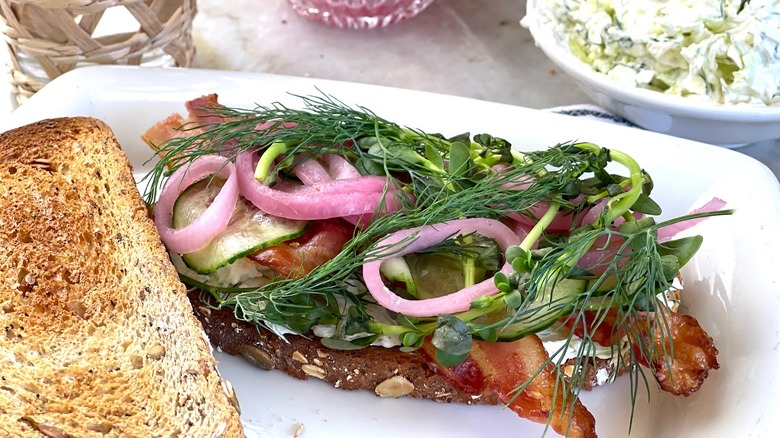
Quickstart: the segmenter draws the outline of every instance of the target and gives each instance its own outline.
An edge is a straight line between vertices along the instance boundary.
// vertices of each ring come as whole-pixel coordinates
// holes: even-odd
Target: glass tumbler
[[[355,29],[370,29],[386,27],[405,19],[413,17],[418,14],[431,4],[434,0],[288,0],[293,9],[302,16],[313,21],[340,28]]]

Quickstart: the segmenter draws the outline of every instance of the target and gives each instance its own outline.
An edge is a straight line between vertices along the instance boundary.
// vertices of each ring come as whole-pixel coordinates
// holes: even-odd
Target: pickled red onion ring
[[[630,248],[622,249],[626,252],[620,256],[618,253],[624,245],[624,240],[616,236],[613,240],[607,241],[605,236],[600,236],[595,243],[594,248],[585,254],[578,260],[577,266],[588,270],[596,274],[601,274],[606,268],[608,263],[612,262],[618,255],[622,258],[628,257],[628,253],[630,253]],[[658,230],[658,241],[661,243],[671,240],[679,233],[708,218],[700,218],[698,219],[692,219],[663,227]],[[693,214],[705,212],[711,212],[719,210],[726,206],[726,202],[718,198],[714,198],[703,205],[690,211],[685,214]],[[619,258],[618,263],[623,263]]]
[[[601,235],[596,241],[592,249],[581,256],[577,261],[576,266],[587,270],[595,274],[600,275],[605,272],[610,263],[615,262],[621,266],[627,259],[632,251],[631,248],[624,248],[624,240],[619,237],[614,237],[610,239],[606,239]]]
[[[255,126],[254,130],[260,131],[269,130],[274,127],[279,128],[270,132],[275,132],[281,129],[284,129],[296,127],[298,123],[294,121],[284,121],[280,118],[275,118],[263,122]]]
[[[337,180],[362,177],[358,170],[344,158],[336,154],[327,154],[323,157],[328,168],[327,169],[315,159],[311,158],[305,160],[299,163],[293,168],[293,172],[304,185],[311,185],[333,179]],[[365,227],[370,223],[371,215],[350,215],[343,218],[354,225]],[[290,190],[290,186],[284,186],[279,189],[286,191]]]
[[[243,152],[236,157],[236,171],[239,189],[242,195],[259,209],[268,214],[279,217],[300,220],[314,220],[359,215],[372,215],[384,201],[384,211],[395,211],[401,207],[400,202],[394,198],[394,190],[389,187],[385,195],[386,178],[378,176],[367,176],[338,180],[332,180],[282,191],[264,185],[253,177],[257,156],[257,152]]]
[[[475,232],[484,236],[494,239],[504,252],[511,245],[520,244],[521,240],[513,231],[501,222],[490,219],[463,219],[399,231],[381,240],[377,245],[378,252],[385,248],[385,256],[380,251],[379,258],[363,265],[363,275],[366,286],[378,304],[390,310],[407,316],[430,317],[442,314],[450,314],[468,310],[472,301],[480,297],[497,294],[498,290],[492,278],[445,296],[420,300],[408,300],[400,297],[385,286],[380,273],[380,266],[383,259],[400,256],[428,248],[456,234]],[[512,271],[511,266],[505,263],[499,272],[509,275]]]
[[[162,241],[171,251],[182,254],[194,252],[204,247],[226,228],[234,210],[238,199],[238,185],[235,166],[223,157],[216,155],[206,155],[195,159],[191,164],[179,168],[170,178],[166,184],[155,207],[154,222],[158,229]],[[173,208],[176,201],[182,192],[191,185],[213,174],[217,174],[228,178],[211,204],[195,221],[183,228],[174,229],[172,224]]]
[[[330,180],[332,179],[323,165],[319,163],[316,159],[309,158],[296,163],[291,172],[305,185],[311,185]]]
[[[539,202],[531,205],[521,213],[513,213],[508,216],[520,224],[527,227],[532,228],[550,207],[548,203]],[[572,227],[572,222],[575,217],[570,211],[565,211],[557,214],[546,230],[550,232],[564,232],[569,231]]]
[[[603,198],[599,200],[580,216],[578,225],[581,226],[585,224],[592,224],[596,222],[599,218],[601,214],[604,210],[610,198]]]
[[[341,156],[336,154],[327,154],[324,158],[328,168],[328,173],[331,175],[332,179],[340,180],[341,179],[358,178],[362,176],[360,173],[348,160]]]
[[[358,170],[346,159],[336,154],[327,154],[323,156],[327,168],[314,158],[309,158],[301,161],[295,164],[292,170],[293,174],[305,185],[311,185],[331,180],[338,180],[363,177]]]
[[[599,200],[596,204],[594,204],[582,214],[580,216],[578,220],[578,226],[595,223],[604,210],[610,198],[604,198]],[[621,216],[613,221],[612,226],[616,227],[624,223],[626,219]],[[642,213],[634,212],[632,214],[635,219],[640,219],[646,216]]]
[[[697,218],[675,223],[661,228],[658,231],[658,241],[662,243],[672,239],[675,236],[681,232],[690,228],[707,218]],[[713,198],[705,204],[686,213],[687,214],[695,214],[699,213],[712,212],[723,209],[727,203],[723,200],[719,198]]]

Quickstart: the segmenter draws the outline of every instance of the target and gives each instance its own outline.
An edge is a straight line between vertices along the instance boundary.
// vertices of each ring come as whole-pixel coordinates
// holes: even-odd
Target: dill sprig
[[[166,176],[203,155],[220,154],[233,158],[242,152],[255,149],[265,152],[274,145],[285,145],[287,155],[308,154],[317,156],[329,153],[341,153],[365,166],[372,163],[368,148],[352,147],[358,142],[377,144],[382,149],[414,157],[406,151],[418,151],[427,147],[446,151],[448,142],[441,137],[405,128],[377,116],[365,108],[351,109],[331,96],[298,96],[303,104],[303,109],[290,108],[280,103],[268,106],[258,105],[252,109],[231,108],[218,106],[204,110],[223,122],[190,122],[180,128],[184,135],[159,145],[152,145],[160,159],[145,178],[148,183],[145,198],[150,204],[155,201]],[[403,170],[419,170],[425,173],[432,173],[423,160],[413,158],[417,162],[395,161],[401,157],[388,154],[389,159],[397,159],[385,165],[391,171],[401,164]],[[289,122],[294,122],[297,126],[289,127]]]

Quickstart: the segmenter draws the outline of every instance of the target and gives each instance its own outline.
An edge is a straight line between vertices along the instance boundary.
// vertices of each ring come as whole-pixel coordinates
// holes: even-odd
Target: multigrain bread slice
[[[233,388],[219,376],[208,339],[193,315],[183,287],[166,254],[135,185],[129,163],[106,124],[92,118],[65,118],[46,120],[0,134],[0,436],[86,437],[97,436],[149,437],[153,436],[230,437],[243,436]]]
[[[209,295],[193,288],[188,294],[194,310],[212,342],[222,351],[231,355],[242,356],[251,364],[262,370],[278,370],[298,379],[316,378],[328,382],[336,388],[344,390],[369,390],[381,397],[397,397],[404,396],[441,402],[496,405],[501,404],[500,396],[492,387],[480,387],[478,370],[463,368],[454,371],[462,380],[452,379],[421,350],[403,352],[396,348],[372,346],[357,350],[335,350],[324,347],[316,336],[285,335],[284,339],[266,329],[260,328],[250,323],[236,319],[232,310],[228,308],[217,308]],[[580,377],[582,388],[588,390],[606,382],[598,373],[614,374],[614,362],[609,359],[596,358],[586,364]],[[564,366],[564,372],[570,376],[574,368],[574,359],[570,359]],[[617,371],[619,375],[625,372],[624,368]]]
[[[203,325],[210,339],[221,351],[246,358],[250,363],[263,370],[278,370],[298,379],[318,378],[341,390],[371,390],[381,397],[394,397],[405,396],[443,402],[495,405],[501,403],[498,395],[495,391],[475,392],[463,387],[457,387],[431,367],[425,356],[419,352],[405,353],[396,348],[387,348],[375,346],[357,350],[335,350],[324,347],[316,337],[288,335],[283,339],[270,331],[236,319],[231,308],[216,309],[213,302],[199,290],[195,289],[188,293],[196,315]]]

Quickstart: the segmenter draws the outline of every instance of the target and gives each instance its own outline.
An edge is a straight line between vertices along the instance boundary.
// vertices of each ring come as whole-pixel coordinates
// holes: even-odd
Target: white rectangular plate
[[[685,270],[684,305],[713,337],[719,350],[720,371],[713,371],[701,390],[687,399],[658,392],[651,381],[650,399],[637,402],[631,437],[683,436],[690,437],[735,436],[780,436],[780,416],[774,414],[780,403],[780,375],[776,370],[780,360],[780,192],[777,179],[764,165],[737,152],[671,137],[517,107],[462,98],[358,84],[257,74],[195,70],[96,67],[74,70],[51,83],[0,124],[2,130],[48,117],[81,115],[101,118],[113,128],[140,178],[148,168],[144,163],[153,155],[139,138],[146,128],[174,112],[184,112],[184,101],[212,92],[219,93],[221,103],[246,107],[280,101],[296,107],[299,101],[287,93],[305,95],[327,93],[350,105],[361,105],[399,124],[450,135],[487,132],[507,139],[520,149],[540,149],[563,141],[585,140],[632,154],[655,179],[654,198],[665,208],[664,217],[679,215],[717,195],[737,211],[733,216],[709,219],[691,231],[705,236],[705,244]],[[217,353],[221,372],[236,388],[248,434],[263,437],[290,437],[302,426],[303,437],[340,436],[427,436],[432,437],[541,436],[544,426],[533,424],[500,407],[450,405],[407,399],[381,399],[368,392],[340,392],[319,381],[298,381],[278,372],[259,371],[240,359]],[[599,437],[627,436],[630,406],[627,377],[583,396],[583,402],[596,415]]]

